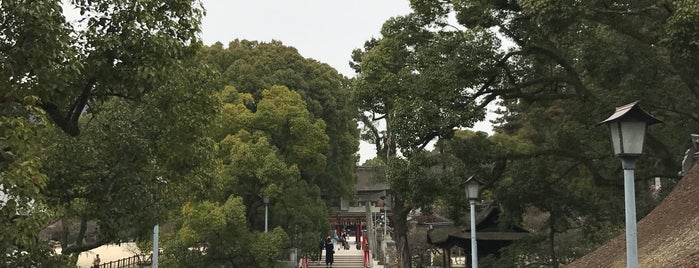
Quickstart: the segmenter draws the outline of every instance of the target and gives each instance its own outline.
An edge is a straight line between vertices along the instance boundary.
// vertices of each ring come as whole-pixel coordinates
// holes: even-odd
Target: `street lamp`
[[[599,123],[608,125],[610,132],[611,142],[614,155],[621,158],[624,175],[625,206],[626,228],[626,241],[627,263],[627,268],[638,268],[638,262],[636,220],[635,195],[634,177],[635,159],[642,154],[645,134],[647,126],[662,122],[640,108],[637,101],[615,108],[617,109],[610,117]]]
[[[479,188],[483,183],[474,175],[469,178],[465,183],[465,192],[466,196],[469,200],[470,206],[471,241],[472,265],[473,268],[478,268],[477,255],[476,227],[476,222],[475,217],[476,213],[475,208],[475,203],[479,196]]]
[[[265,195],[263,198],[263,201],[265,205],[265,233],[268,232],[268,210],[269,200],[269,196]]]
[[[152,268],[157,268],[158,266],[159,246],[158,241],[159,243],[159,223],[157,220],[153,229],[153,243],[152,264]],[[160,194],[161,188],[167,184],[167,180],[160,176],[156,177],[155,201],[156,209],[156,213],[159,213]]]

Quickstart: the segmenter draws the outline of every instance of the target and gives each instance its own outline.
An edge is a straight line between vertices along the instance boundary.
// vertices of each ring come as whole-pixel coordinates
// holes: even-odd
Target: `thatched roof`
[[[695,164],[676,186],[670,194],[650,213],[637,224],[637,238],[639,261],[639,267],[699,267],[699,165]],[[600,248],[567,266],[571,268],[614,267],[625,267],[626,259],[625,233],[622,233]]]

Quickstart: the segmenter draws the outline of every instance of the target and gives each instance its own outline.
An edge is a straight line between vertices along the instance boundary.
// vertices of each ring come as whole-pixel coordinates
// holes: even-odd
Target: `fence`
[[[99,268],[134,268],[143,267],[151,265],[151,255],[134,255],[134,256],[113,261],[105,263],[99,265]]]

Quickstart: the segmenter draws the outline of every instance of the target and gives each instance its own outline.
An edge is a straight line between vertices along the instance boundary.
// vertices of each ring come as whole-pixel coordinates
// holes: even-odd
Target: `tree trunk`
[[[398,264],[400,268],[411,268],[411,256],[407,237],[408,231],[407,214],[408,216],[409,209],[404,207],[403,201],[399,193],[395,193],[395,201],[393,205],[394,221],[395,231],[396,245],[398,253]]]
[[[553,268],[558,268],[559,266],[559,262],[558,262],[555,250],[555,229],[554,225],[553,220],[550,220],[550,231],[549,235],[550,245],[550,251],[552,263]]]

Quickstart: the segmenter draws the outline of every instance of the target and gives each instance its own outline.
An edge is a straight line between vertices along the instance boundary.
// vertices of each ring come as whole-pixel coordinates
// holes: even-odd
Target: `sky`
[[[354,72],[349,66],[351,52],[355,49],[363,47],[364,42],[374,37],[379,39],[382,25],[389,18],[407,14],[411,11],[408,0],[298,0],[294,1],[276,0],[202,0],[207,14],[203,19],[201,37],[207,46],[221,41],[226,47],[229,42],[236,39],[242,39],[266,42],[274,40],[281,41],[284,45],[296,48],[301,56],[326,63],[348,77],[354,77]],[[376,156],[374,145],[361,141],[359,151],[360,157],[359,164]],[[491,113],[486,121],[478,123],[473,128],[492,134],[492,128],[488,121],[494,117]]]
[[[272,40],[277,40],[288,46],[296,48],[303,57],[311,58],[330,65],[344,75],[352,78],[355,74],[348,64],[352,50],[363,47],[364,42],[373,37],[379,37],[382,24],[389,18],[410,13],[409,0],[298,0],[294,1],[276,0],[202,0],[207,13],[202,22],[202,38],[205,44],[210,45],[218,41],[226,45],[234,39],[243,39],[268,42]]]

